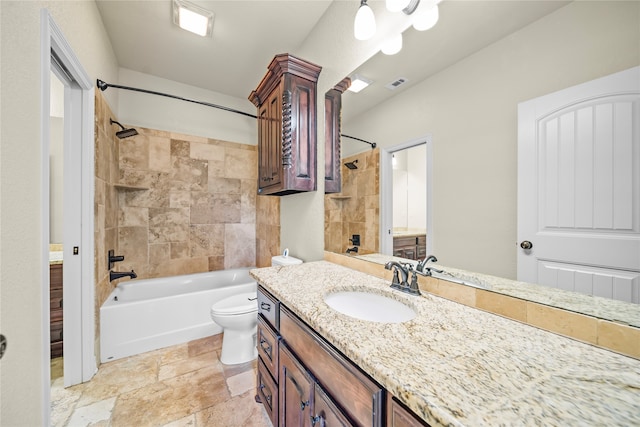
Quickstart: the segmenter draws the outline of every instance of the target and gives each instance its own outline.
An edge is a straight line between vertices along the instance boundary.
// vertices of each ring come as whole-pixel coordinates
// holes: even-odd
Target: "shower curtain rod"
[[[195,100],[173,95],[160,92],[137,88],[125,86],[120,85],[110,84],[98,79],[97,81],[97,85],[100,90],[103,91],[110,87],[127,90],[162,96],[175,99],[189,102],[211,107],[220,109],[253,118],[258,118],[257,116],[249,113],[244,112],[227,107],[222,106],[202,101]]]
[[[353,139],[358,141],[366,143],[372,146],[370,147],[373,149],[377,148],[376,147],[376,143],[373,143],[359,138],[343,134],[340,135],[343,137]]]

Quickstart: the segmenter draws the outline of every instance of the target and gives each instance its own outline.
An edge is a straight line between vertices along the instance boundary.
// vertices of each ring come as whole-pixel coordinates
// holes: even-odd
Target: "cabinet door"
[[[311,408],[313,396],[313,380],[306,371],[299,363],[285,345],[281,345],[279,349],[280,373],[279,378],[280,427],[311,427]]]
[[[343,414],[332,400],[316,382],[314,393],[314,406],[313,415],[311,421],[313,427],[352,427],[353,425],[344,414]]]
[[[267,323],[262,316],[258,316],[257,335],[257,348],[260,359],[265,365],[276,382],[278,381],[278,338],[276,334]]]
[[[340,133],[341,107],[341,92],[335,89],[331,89],[325,95],[325,193],[339,193],[341,190],[341,156],[340,147],[341,137]]]
[[[280,187],[282,180],[282,129],[281,125],[282,119],[282,89],[279,85],[270,95],[260,108],[259,113],[259,178],[258,187],[261,189],[272,187]]]
[[[270,375],[265,365],[261,359],[258,360],[257,381],[257,392],[256,401],[262,402],[273,426],[276,427],[278,422],[278,389],[277,384]]]
[[[429,425],[417,417],[411,412],[405,408],[393,398],[389,395],[387,403],[387,427],[429,427]]]

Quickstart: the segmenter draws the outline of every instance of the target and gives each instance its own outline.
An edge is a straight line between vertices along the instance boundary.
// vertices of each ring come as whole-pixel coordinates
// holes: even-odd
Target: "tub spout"
[[[131,277],[129,278],[134,279],[138,276],[137,275],[132,269],[131,272],[115,272],[111,270],[109,276],[111,281],[119,279],[123,277]]]

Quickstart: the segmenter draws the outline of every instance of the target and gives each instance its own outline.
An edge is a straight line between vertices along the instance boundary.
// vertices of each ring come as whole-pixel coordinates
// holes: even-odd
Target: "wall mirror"
[[[403,35],[403,49],[398,55],[388,56],[378,53],[351,73],[364,76],[375,83],[358,93],[345,92],[342,97],[342,132],[379,144],[375,151],[358,141],[342,138],[342,164],[358,160],[357,167],[378,167],[385,150],[427,134],[433,135],[433,224],[426,234],[433,239],[435,253],[443,267],[516,280],[517,227],[517,107],[519,103],[634,66],[639,63],[637,17],[623,18],[638,12],[629,5],[601,2],[484,2],[444,2],[440,4],[440,22],[431,30],[419,33],[410,27]],[[640,327],[640,305],[607,298],[596,298],[574,292],[518,283],[526,292],[514,296],[593,316]],[[391,253],[376,258],[375,254],[383,252],[380,237],[380,207],[372,199],[381,195],[367,189],[370,199],[362,200],[362,212],[341,210],[339,206],[347,203],[338,194],[325,201],[325,231],[331,219],[342,215],[343,231],[352,217],[378,229],[377,241],[365,225],[361,229],[363,239],[375,243],[351,255],[366,259],[369,252],[373,262],[383,262]],[[607,43],[624,46],[612,69],[603,69],[596,65],[608,50]],[[354,246],[350,240],[340,247],[325,237],[325,250],[344,254],[346,245]],[[618,39],[611,37],[599,49],[593,50],[594,41],[614,32],[614,28],[621,30]],[[378,181],[377,192],[385,185],[381,177],[372,172],[367,179],[369,183]],[[342,166],[343,181],[354,180],[354,172]],[[636,293],[640,283],[637,274],[632,272],[630,282]],[[342,238],[353,238],[348,231]],[[558,62],[565,71],[558,72]],[[623,29],[615,23],[621,19]]]

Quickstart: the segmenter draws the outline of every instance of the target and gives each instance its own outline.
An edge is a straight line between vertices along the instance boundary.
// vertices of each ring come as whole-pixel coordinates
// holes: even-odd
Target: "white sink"
[[[326,295],[324,299],[327,304],[333,309],[344,314],[358,319],[383,323],[401,323],[412,319],[416,316],[416,312],[411,308],[403,303],[394,299],[381,295],[363,291],[342,291]]]

